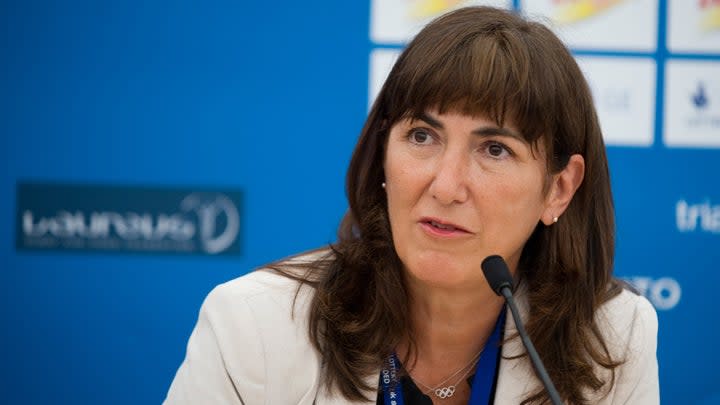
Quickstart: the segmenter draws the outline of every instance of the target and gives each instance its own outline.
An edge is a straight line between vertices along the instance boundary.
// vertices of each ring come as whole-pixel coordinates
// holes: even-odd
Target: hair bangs
[[[429,109],[444,113],[450,111],[476,117],[487,117],[500,126],[513,125],[519,130],[527,142],[534,145],[549,126],[542,114],[537,113],[541,110],[543,92],[535,90],[530,77],[531,67],[530,56],[526,46],[519,38],[509,38],[507,34],[495,31],[490,34],[461,39],[451,38],[447,44],[441,44],[432,48],[422,47],[411,48],[398,62],[394,69],[399,69],[392,77],[396,78],[395,83],[388,83],[388,101],[384,104],[393,110],[386,113],[391,125],[403,117],[418,118]],[[423,52],[412,51],[419,49]]]

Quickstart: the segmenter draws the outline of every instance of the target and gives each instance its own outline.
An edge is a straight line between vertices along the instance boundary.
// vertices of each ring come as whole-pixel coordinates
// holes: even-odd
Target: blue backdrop
[[[338,222],[345,210],[344,172],[367,110],[371,53],[378,48],[396,49],[402,46],[370,40],[370,1],[263,2],[127,1],[120,2],[27,0],[2,2],[0,121],[0,227],[1,345],[0,402],[11,404],[152,404],[161,402],[181,361],[202,300],[213,286],[242,274],[263,263],[333,241]],[[713,321],[718,319],[716,293],[720,258],[720,148],[670,145],[663,131],[668,104],[664,95],[666,67],[671,60],[712,63],[710,69],[719,74],[720,52],[671,52],[667,46],[668,0],[657,1],[657,50],[623,52],[576,49],[578,56],[649,58],[657,67],[657,91],[653,96],[653,133],[649,146],[609,146],[618,227],[616,272],[644,289],[658,309],[661,392],[664,403],[720,403],[716,366],[720,361],[719,332]],[[240,190],[242,197],[239,255],[199,255],[17,249],[18,185],[33,182],[133,187]],[[701,117],[720,139],[718,74],[713,82],[701,82],[699,91],[687,95],[706,99]]]

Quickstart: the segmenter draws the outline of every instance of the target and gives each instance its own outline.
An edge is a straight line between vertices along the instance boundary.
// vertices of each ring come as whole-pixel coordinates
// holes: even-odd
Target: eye
[[[485,144],[484,149],[488,155],[494,158],[503,158],[512,155],[512,151],[505,145],[499,142],[495,141],[490,141]]]
[[[433,136],[428,130],[421,128],[414,128],[409,131],[408,135],[408,139],[411,143],[419,145],[428,145],[432,144],[433,140]]]

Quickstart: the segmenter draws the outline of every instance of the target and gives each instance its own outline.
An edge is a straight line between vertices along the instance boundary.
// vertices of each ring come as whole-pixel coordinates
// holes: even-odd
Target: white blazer
[[[175,376],[164,403],[168,405],[225,404],[229,405],[338,404],[365,404],[369,403],[348,401],[337,393],[329,392],[322,386],[321,358],[310,342],[308,335],[308,311],[313,289],[303,286],[295,301],[298,282],[268,271],[256,271],[216,287],[207,297],[202,305],[197,323],[189,339],[186,356]],[[612,354],[627,361],[616,369],[616,383],[605,397],[597,393],[587,393],[593,404],[659,404],[658,368],[656,356],[657,316],[651,304],[643,297],[624,291],[603,306],[597,315]],[[517,404],[540,385],[526,356],[520,359],[501,359],[494,404]],[[502,346],[502,355],[506,357],[524,352],[520,339],[516,338]],[[505,336],[515,333],[515,325],[508,313]],[[378,386],[379,370],[366,380],[370,387]],[[526,303],[521,294],[517,299],[521,313],[526,314]],[[371,402],[375,403],[377,390],[366,393]],[[607,371],[598,367],[599,374],[607,378]]]

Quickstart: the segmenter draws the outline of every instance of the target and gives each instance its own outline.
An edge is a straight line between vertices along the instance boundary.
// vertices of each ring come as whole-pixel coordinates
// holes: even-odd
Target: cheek
[[[499,214],[509,222],[515,222],[519,220],[532,222],[534,227],[535,222],[540,219],[540,216],[544,208],[544,196],[542,179],[538,176],[531,173],[517,173],[514,175],[500,180],[497,184],[494,195],[487,195],[488,203],[494,205],[503,213]]]
[[[387,198],[388,212],[392,231],[394,235],[398,233],[397,225],[399,217],[405,212],[407,203],[406,201],[407,173],[401,161],[389,150],[384,164],[385,170],[385,179],[386,185],[385,190]]]
[[[386,193],[388,205],[388,213],[393,232],[394,233],[398,232],[397,225],[407,217],[418,199],[417,187],[413,184],[412,173],[398,166],[396,171],[386,173]]]
[[[398,153],[392,154],[393,150],[391,148],[385,161],[385,176],[388,213],[395,249],[401,258],[406,259],[412,246],[412,234],[413,214],[423,195],[423,184],[422,166],[406,154]]]
[[[413,158],[407,153],[390,148],[386,157],[384,165],[385,169],[386,192],[388,199],[389,209],[391,205],[399,205],[409,209],[408,204],[413,204],[421,196],[425,169],[425,165]]]

